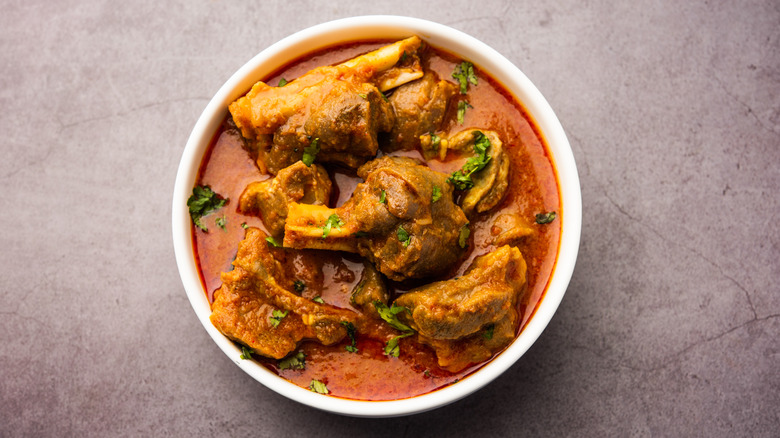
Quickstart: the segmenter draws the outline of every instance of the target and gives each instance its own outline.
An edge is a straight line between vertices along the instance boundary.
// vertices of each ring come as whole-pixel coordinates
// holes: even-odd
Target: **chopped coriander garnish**
[[[309,386],[309,389],[314,392],[322,394],[327,394],[330,392],[324,383],[318,380],[312,379]]]
[[[411,331],[414,329],[399,321],[396,315],[404,311],[410,312],[408,308],[402,306],[398,306],[393,302],[390,307],[378,300],[374,302],[374,306],[380,317],[392,327],[398,330],[406,332],[407,331]]]
[[[437,146],[439,145],[441,141],[441,137],[436,134],[432,132],[430,133],[431,143],[433,146]]]
[[[552,212],[536,214],[535,216],[537,225],[538,224],[547,224],[553,222],[557,216],[555,211],[550,211]]]
[[[336,228],[337,229],[344,225],[344,223],[337,214],[331,214],[328,218],[325,224],[322,228],[323,232],[322,239],[326,238],[329,234],[332,228]]]
[[[278,83],[278,87],[284,87],[288,82],[285,78],[281,77]]]
[[[488,340],[491,340],[493,337],[495,327],[494,323],[489,325],[485,327],[485,332],[483,333],[483,337]]]
[[[321,296],[317,296],[312,299],[312,301],[313,301],[320,304],[324,304],[325,303]]]
[[[489,139],[480,131],[473,131],[475,139],[474,147],[474,151],[477,155],[470,158],[466,161],[460,170],[456,171],[448,178],[447,182],[452,183],[457,190],[465,190],[471,188],[474,184],[471,175],[476,172],[482,170],[487,164],[491,158],[488,153],[491,144]]]
[[[220,227],[222,230],[226,231],[226,218],[227,217],[223,216],[215,219],[215,221],[216,225]]]
[[[386,196],[386,192],[385,190],[381,190],[380,194],[379,201],[381,204],[385,204],[387,203]]]
[[[278,362],[278,366],[280,370],[285,370],[289,369],[296,370],[301,370],[305,369],[305,355],[302,350],[297,352],[297,353],[283,359]]]
[[[455,69],[452,74],[452,77],[458,80],[460,87],[460,94],[466,94],[468,87],[469,83],[477,86],[477,78],[474,72],[473,64],[467,61],[462,61]]]
[[[318,144],[320,138],[314,138],[308,146],[304,148],[304,152],[301,160],[308,168],[312,165],[315,160],[316,156],[320,151],[320,147]]]
[[[250,348],[243,346],[242,347],[242,354],[240,355],[240,359],[244,360],[248,360],[252,359],[252,354],[254,351]]]
[[[408,57],[409,56],[407,52],[405,50],[400,57],[398,64],[403,64]]]
[[[248,229],[249,227],[245,222],[241,224],[241,227],[244,229]]]
[[[368,98],[367,94],[365,94],[359,93],[358,96],[364,99],[367,99]]]
[[[351,341],[351,345],[346,346],[345,349],[350,352],[355,353],[359,352],[356,346],[356,328],[351,322],[345,321],[340,322],[347,330],[347,334]]]
[[[288,312],[287,310],[283,311],[276,309],[272,311],[272,315],[269,319],[271,324],[274,328],[278,326],[282,319],[287,316]]]
[[[281,247],[282,245],[277,242],[272,236],[268,236],[270,237],[266,237],[265,239],[268,244],[269,245],[273,247]]]
[[[458,243],[461,248],[465,248],[466,247],[468,243],[468,239],[470,235],[469,223],[466,223],[460,228],[459,233]]]
[[[306,287],[305,282],[304,282],[300,280],[295,280],[293,283],[294,290],[299,293],[301,293],[305,288]]]
[[[469,108],[474,108],[467,101],[463,100],[458,103],[457,115],[457,119],[459,124],[463,124],[464,122],[466,109]]]
[[[441,198],[442,194],[440,187],[436,186],[433,186],[432,191],[432,202],[436,202]]]
[[[429,370],[427,369],[422,373],[427,377],[431,377],[431,374]]]
[[[213,192],[209,186],[194,186],[192,196],[188,199],[187,204],[191,218],[194,224],[202,230],[206,232],[208,231],[207,227],[201,223],[201,218],[218,209],[224,206],[228,200]]]
[[[399,343],[400,339],[410,336],[414,334],[414,332],[408,332],[393,338],[387,342],[384,348],[384,353],[389,356],[394,357],[398,357],[400,352],[400,348]]]
[[[399,240],[403,245],[404,247],[408,247],[411,241],[411,237],[408,233],[403,227],[404,226],[399,226],[397,230],[397,236]]]

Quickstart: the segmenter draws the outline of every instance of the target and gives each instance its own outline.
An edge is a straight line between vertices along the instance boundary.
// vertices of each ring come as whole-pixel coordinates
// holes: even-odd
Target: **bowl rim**
[[[301,30],[280,40],[263,50],[236,71],[221,87],[207,105],[195,124],[184,149],[175,180],[172,211],[172,231],[175,256],[181,279],[190,302],[198,318],[215,343],[238,367],[268,388],[286,397],[317,409],[345,415],[363,417],[391,417],[424,412],[459,400],[491,382],[515,363],[538,338],[553,316],[565,293],[572,275],[579,247],[582,217],[580,184],[574,157],[563,127],[547,101],[529,79],[513,64],[494,49],[470,35],[442,24],[418,18],[389,15],[367,15],[333,20]],[[226,115],[228,104],[243,94],[260,78],[272,73],[300,55],[341,42],[382,38],[401,38],[415,34],[431,44],[468,60],[488,72],[519,100],[542,134],[558,179],[560,201],[562,206],[560,243],[550,282],[535,311],[518,336],[506,349],[476,371],[460,381],[432,392],[409,398],[386,401],[364,401],[321,395],[300,387],[278,376],[254,361],[240,359],[241,350],[212,325],[209,318],[211,312],[207,297],[201,283],[191,239],[191,224],[186,203],[196,180],[202,158],[219,126]],[[296,53],[294,57],[284,56],[289,52]]]

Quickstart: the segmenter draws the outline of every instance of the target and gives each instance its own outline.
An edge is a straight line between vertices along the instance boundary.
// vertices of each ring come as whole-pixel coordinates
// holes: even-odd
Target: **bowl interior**
[[[393,16],[365,16],[332,21],[303,30],[270,46],[241,67],[220,89],[209,103],[193,129],[182,156],[174,187],[172,222],[174,247],[178,268],[189,299],[199,319],[213,340],[234,363],[265,386],[289,398],[319,409],[352,416],[383,417],[412,414],[436,408],[457,400],[477,390],[501,374],[522,356],[538,337],[551,319],[564,294],[573,271],[579,245],[581,222],[581,204],[579,180],[572,152],[562,126],[544,97],[521,71],[499,53],[473,37],[443,25],[419,19]],[[548,288],[532,317],[512,344],[490,362],[460,382],[425,395],[394,401],[358,401],[320,395],[299,387],[279,377],[253,361],[239,359],[241,351],[212,325],[209,319],[210,306],[200,281],[191,239],[191,226],[186,202],[196,181],[199,166],[212,138],[226,115],[229,103],[242,95],[257,81],[302,55],[318,49],[349,41],[371,39],[399,39],[417,34],[428,43],[471,61],[499,81],[522,103],[542,133],[557,172],[562,209],[559,253]]]

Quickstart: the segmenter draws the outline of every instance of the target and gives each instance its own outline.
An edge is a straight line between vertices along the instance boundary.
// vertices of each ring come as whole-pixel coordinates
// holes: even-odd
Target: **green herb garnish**
[[[408,308],[402,306],[398,306],[393,302],[390,307],[378,300],[374,302],[374,306],[380,317],[392,327],[398,330],[406,332],[407,331],[412,331],[411,327],[408,326],[398,320],[397,315],[398,314],[405,311],[409,312]]]
[[[315,160],[316,156],[320,150],[319,142],[319,138],[314,138],[308,146],[304,148],[304,152],[301,160],[308,168],[312,165]]]
[[[326,238],[329,234],[332,228],[338,229],[345,224],[344,223],[337,214],[331,214],[328,218],[325,224],[322,228],[323,232],[322,239]]]
[[[283,77],[279,80],[278,85],[278,87],[284,87],[289,82],[284,78]]]
[[[226,218],[227,217],[223,216],[215,219],[215,221],[216,225],[220,227],[223,231],[226,231]]]
[[[385,190],[381,190],[380,194],[379,201],[381,204],[385,204],[387,203],[386,196],[386,192]]]
[[[552,212],[537,214],[535,216],[537,225],[538,224],[547,224],[553,222],[557,216],[555,211],[550,211]]]
[[[240,359],[244,360],[248,360],[252,359],[252,354],[254,351],[250,348],[243,346],[242,347],[242,354],[240,355]]]
[[[459,124],[463,124],[465,119],[465,113],[467,108],[474,108],[466,101],[461,101],[458,103],[457,116],[457,120]]]
[[[302,350],[297,352],[297,353],[281,360],[277,363],[280,370],[292,369],[293,370],[301,370],[305,369],[305,355]]]
[[[400,339],[410,336],[414,334],[414,332],[408,332],[393,338],[387,342],[384,348],[384,353],[389,356],[394,357],[398,357],[400,352],[400,348],[399,343]]]
[[[324,383],[318,380],[313,379],[310,383],[309,388],[311,391],[321,394],[327,394],[330,392]]]
[[[270,322],[271,324],[274,328],[278,326],[282,319],[287,316],[288,312],[289,311],[282,311],[276,309],[272,311],[272,316],[269,317]]]
[[[486,326],[485,331],[483,334],[483,337],[488,340],[491,340],[493,337],[495,326],[494,324],[489,324],[491,325]]]
[[[474,72],[473,64],[467,61],[462,61],[455,69],[452,74],[452,77],[459,81],[460,89],[460,94],[466,94],[470,83],[476,86],[477,84],[477,78]]]
[[[461,248],[465,248],[467,245],[470,234],[469,223],[466,223],[460,228],[459,233],[458,243]]]
[[[346,321],[342,321],[341,324],[347,329],[347,334],[351,341],[351,345],[346,346],[345,349],[350,352],[355,353],[359,352],[356,346],[356,329],[354,325],[350,322]]]
[[[250,228],[249,227],[245,222],[241,224],[241,227],[246,230],[246,229]]]
[[[461,169],[455,172],[448,178],[447,182],[451,183],[457,190],[465,190],[471,188],[474,184],[471,175],[476,172],[482,170],[487,164],[491,158],[488,153],[491,144],[489,139],[480,131],[472,131],[475,138],[474,151],[477,155],[470,158],[465,162]]]
[[[293,283],[294,290],[299,293],[301,293],[305,288],[306,287],[305,282],[304,282],[300,280],[295,280]]]
[[[441,137],[436,134],[432,132],[430,133],[431,143],[434,146],[439,146],[441,141]]]
[[[198,227],[205,232],[208,231],[207,227],[201,223],[201,218],[218,209],[224,206],[228,200],[213,192],[209,186],[194,186],[192,196],[188,199],[187,204],[192,221]]]
[[[437,186],[433,186],[432,191],[432,202],[436,202],[441,198],[442,194],[441,189]]]
[[[321,296],[317,296],[312,299],[312,301],[313,301],[320,304],[324,304],[325,303]]]
[[[367,94],[363,94],[359,93],[358,96],[364,99],[367,99],[368,98]]]
[[[268,245],[274,247],[281,247],[282,245],[277,242],[272,236],[268,236],[270,237],[266,237],[265,239]]]
[[[403,245],[404,247],[408,247],[410,243],[411,239],[411,237],[408,233],[403,227],[404,226],[399,226],[397,230],[397,236],[399,240]]]

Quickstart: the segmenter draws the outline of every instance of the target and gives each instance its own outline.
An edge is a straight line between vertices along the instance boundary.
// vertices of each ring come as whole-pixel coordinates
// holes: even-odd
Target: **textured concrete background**
[[[0,436],[333,436],[778,436],[780,425],[780,159],[780,4],[776,0],[615,2],[602,0],[551,3],[503,1],[363,1],[142,2],[4,1],[0,18],[0,92],[2,145],[0,205],[5,216],[0,245]],[[170,205],[175,173],[188,134],[210,97],[237,68],[269,44],[300,29],[335,18],[388,12],[431,19],[464,31],[493,46],[521,68],[547,97],[568,132],[578,164],[583,188],[584,222],[579,262],[561,308],[539,340],[515,366],[483,390],[451,406],[412,417],[383,420],[345,418],[309,409],[271,392],[239,370],[216,347],[195,317],[178,277],[171,243]]]

